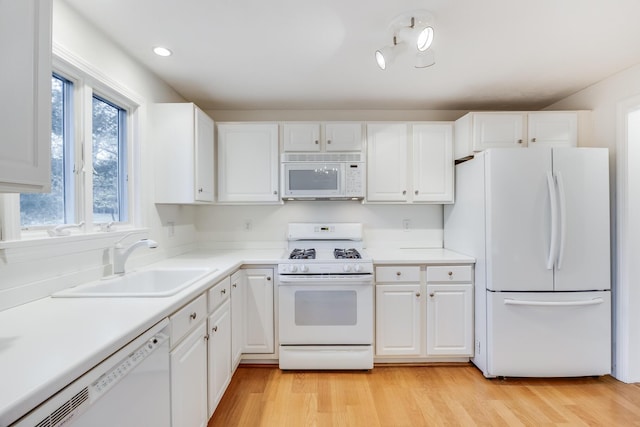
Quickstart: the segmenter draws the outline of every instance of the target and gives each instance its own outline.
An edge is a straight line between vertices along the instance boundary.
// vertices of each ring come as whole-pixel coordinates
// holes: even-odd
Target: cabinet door
[[[427,355],[473,356],[473,327],[472,284],[435,284],[427,286]]]
[[[300,152],[311,151],[320,151],[320,125],[317,123],[285,123],[283,126],[283,145],[284,151]]]
[[[325,123],[325,131],[326,151],[362,151],[363,144],[362,135],[362,123]]]
[[[208,332],[209,336],[208,345],[208,416],[211,417],[231,380],[231,322],[230,303],[228,300],[208,317]]]
[[[367,201],[408,201],[407,162],[407,126],[403,124],[368,124],[367,129],[367,139],[368,143],[367,156],[368,160],[367,169]]]
[[[244,311],[245,315],[244,340],[244,353],[265,353],[269,354],[274,353],[274,302],[273,269],[244,269],[245,279],[245,285],[244,294],[245,298]]]
[[[504,148],[511,147],[526,146],[526,141],[524,135],[525,113],[474,113],[473,118],[473,151],[481,151],[490,148]]]
[[[453,154],[452,123],[440,123],[438,124],[414,124],[412,135],[413,185],[413,202],[452,203],[454,188],[453,184],[454,168]]]
[[[2,134],[0,141],[0,192],[46,192],[50,191],[51,121],[51,36],[52,0],[2,0],[0,4],[0,46],[4,59],[0,71],[0,80],[3,86],[2,93],[2,108],[0,112],[0,127]]]
[[[578,114],[575,112],[537,112],[528,114],[528,146],[577,147],[578,129]]]
[[[421,337],[423,329],[421,322],[421,309],[424,300],[420,284],[406,284],[402,285],[396,284],[383,285],[377,284],[376,289],[376,355],[410,355],[419,356],[421,352]]]
[[[171,414],[173,426],[184,426],[205,427],[208,421],[207,400],[207,360],[206,325],[203,321],[200,326],[195,330],[178,346],[170,353],[171,369]]]
[[[231,343],[232,365],[234,371],[240,362],[244,345],[244,308],[244,275],[242,270],[231,275],[231,324],[232,332]]]
[[[213,120],[197,107],[194,107],[195,127],[195,180],[196,186],[194,199],[198,201],[213,202],[214,198],[214,124]]]
[[[278,172],[279,168],[278,149],[278,124],[218,124],[218,201],[223,202],[276,202],[280,200],[278,189]]]

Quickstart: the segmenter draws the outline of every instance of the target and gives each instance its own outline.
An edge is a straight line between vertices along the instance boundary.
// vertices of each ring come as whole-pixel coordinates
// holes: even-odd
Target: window
[[[92,107],[93,171],[93,219],[95,223],[122,222],[127,220],[127,197],[126,126],[126,110],[94,94]]]
[[[55,72],[52,77],[52,154],[51,161],[52,179],[51,192],[47,194],[20,194],[20,225],[23,230],[49,228],[55,225],[79,223],[83,221],[87,224],[126,223],[131,216],[129,209],[128,130],[131,110],[135,108],[127,99],[104,84],[90,84],[85,81],[82,74],[71,71],[69,78]],[[86,138],[74,138],[75,133]],[[93,227],[84,230],[92,231]]]
[[[72,128],[70,124],[73,108],[72,101],[73,83],[54,73],[52,77],[52,120],[51,143],[51,192],[44,194],[20,194],[20,219],[22,227],[26,227],[74,222],[73,195],[73,141]]]

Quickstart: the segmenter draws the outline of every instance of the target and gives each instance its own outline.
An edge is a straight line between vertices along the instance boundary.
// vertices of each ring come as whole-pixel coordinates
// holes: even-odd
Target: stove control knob
[[[345,264],[343,267],[344,272],[350,272],[352,268],[352,266],[348,264]]]
[[[297,270],[298,269],[296,265],[291,265],[289,266],[289,270],[291,273],[295,273]]]
[[[300,267],[300,271],[303,272],[303,273],[308,271],[308,267],[305,265],[301,265]]]
[[[357,272],[361,272],[362,270],[362,266],[358,264],[357,263],[354,267],[354,271]]]

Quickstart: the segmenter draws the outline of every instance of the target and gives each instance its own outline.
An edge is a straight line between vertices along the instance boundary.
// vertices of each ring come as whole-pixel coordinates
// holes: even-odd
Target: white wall
[[[89,25],[62,1],[55,0],[53,11],[53,42],[60,49],[101,74],[136,96],[142,103],[140,110],[140,130],[141,145],[136,166],[140,197],[133,202],[139,207],[140,226],[149,227],[148,236],[160,242],[160,248],[154,251],[138,250],[132,258],[131,266],[147,263],[193,246],[195,241],[194,210],[189,207],[163,206],[157,207],[153,204],[153,141],[146,140],[146,102],[184,102],[183,97],[127,55],[107,38]],[[55,246],[23,246],[17,249],[0,251],[0,310],[45,296],[61,288],[101,277],[109,268],[113,239],[107,239],[61,243]],[[163,225],[170,221],[175,222],[175,236],[170,239]],[[1,202],[15,203],[15,196],[1,196]]]
[[[629,382],[640,382],[640,305],[640,283],[637,278],[640,277],[640,266],[637,261],[640,257],[640,253],[625,253],[625,257],[629,262],[628,271],[623,271],[619,278],[616,270],[618,257],[617,252],[617,233],[620,233],[616,224],[618,179],[616,164],[620,161],[625,161],[629,169],[637,168],[640,161],[640,155],[636,158],[620,159],[617,155],[619,140],[618,106],[630,98],[640,96],[640,64],[610,77],[548,107],[548,109],[588,109],[592,111],[594,139],[592,145],[610,148],[612,216],[612,257],[614,308],[614,375],[621,380]],[[629,247],[639,247],[640,235],[626,236],[634,244]],[[637,202],[640,198],[640,194],[629,195]]]

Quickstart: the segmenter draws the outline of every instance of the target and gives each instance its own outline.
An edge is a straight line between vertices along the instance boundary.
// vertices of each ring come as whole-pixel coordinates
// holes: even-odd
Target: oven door
[[[281,345],[335,345],[339,344],[362,345],[371,345],[373,341],[373,285],[371,277],[363,277],[359,280],[334,278],[306,279],[299,280],[289,277],[280,276],[279,295],[279,339]]]

